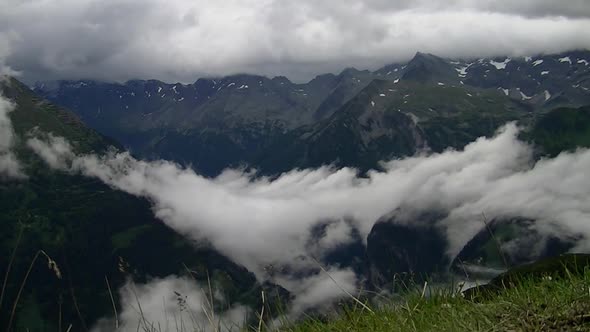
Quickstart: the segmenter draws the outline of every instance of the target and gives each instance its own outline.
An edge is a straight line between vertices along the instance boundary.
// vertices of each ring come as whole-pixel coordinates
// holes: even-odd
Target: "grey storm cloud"
[[[533,55],[539,53],[554,53],[572,49],[590,48],[590,41],[583,32],[590,30],[590,2],[583,0],[561,2],[546,0],[523,0],[387,1],[383,0],[345,1],[328,0],[324,1],[242,0],[213,1],[201,0],[27,0],[4,0],[0,5],[0,39],[10,40],[11,50],[6,63],[16,70],[24,71],[26,81],[66,78],[72,79],[85,78],[122,81],[134,78],[154,78],[169,81],[191,82],[201,76],[216,76],[240,72],[287,76],[296,80],[305,80],[324,72],[335,72],[349,66],[373,69],[387,63],[408,60],[417,50],[448,57],[470,57],[504,55]]]

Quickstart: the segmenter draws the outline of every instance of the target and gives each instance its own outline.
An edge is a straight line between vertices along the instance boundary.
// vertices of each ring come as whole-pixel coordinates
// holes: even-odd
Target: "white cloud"
[[[302,279],[298,278],[293,279],[281,278],[274,280],[283,285],[293,293],[297,295],[289,309],[289,313],[290,319],[295,319],[302,313],[310,309],[320,309],[331,306],[336,300],[351,300],[347,292],[353,296],[357,295],[357,277],[353,271],[348,269],[339,270],[335,269],[331,269],[324,272]]]
[[[448,216],[438,222],[446,233],[449,244],[448,253],[452,258],[483,227],[482,212],[489,218],[518,217],[535,220],[533,227],[541,233],[566,238],[581,236],[577,249],[590,249],[587,239],[590,234],[590,179],[585,174],[590,165],[590,151],[582,149],[574,153],[564,153],[553,159],[534,161],[531,147],[517,139],[519,131],[515,124],[508,124],[492,139],[481,138],[465,147],[463,151],[450,150],[440,154],[422,155],[384,163],[385,172],[370,172],[366,178],[360,178],[352,168],[336,169],[325,168],[290,171],[275,179],[259,178],[230,169],[215,179],[208,179],[170,162],[162,161],[147,162],[135,160],[127,153],[77,156],[70,151],[62,139],[31,139],[27,144],[53,167],[63,168],[66,164],[71,171],[98,178],[114,188],[150,199],[156,215],[178,232],[194,239],[206,239],[218,250],[255,273],[261,279],[269,278],[296,294],[292,314],[325,303],[323,299],[336,299],[346,296],[344,292],[319,271],[315,257],[325,250],[350,242],[350,233],[354,227],[364,239],[380,217],[408,210],[447,212]],[[339,279],[342,287],[353,294],[358,282],[352,271],[328,266],[331,275]],[[311,246],[312,229],[328,223],[325,235]],[[269,274],[269,266],[275,273]]]
[[[215,312],[211,310],[211,304],[206,293],[193,281],[189,279],[170,276],[163,279],[157,279],[143,285],[139,285],[129,282],[120,289],[122,311],[118,315],[119,331],[125,332],[146,331],[234,331],[243,324],[249,312],[248,308],[241,306],[236,306],[224,312]],[[100,320],[92,330],[92,332],[113,331],[116,325],[114,318]]]
[[[221,2],[177,0],[171,1],[149,0],[100,1],[96,0],[6,1],[0,5],[0,31],[7,30],[14,36],[13,53],[9,60],[10,65],[27,73],[26,80],[58,78],[92,78],[112,80],[125,80],[133,78],[155,78],[171,81],[193,82],[197,77],[245,72],[273,75],[283,74],[297,80],[308,79],[316,74],[341,70],[345,67],[375,68],[386,63],[406,60],[417,51],[431,52],[442,56],[461,57],[500,55],[516,55],[557,52],[575,48],[590,48],[590,41],[578,32],[590,29],[590,4],[583,0],[570,1],[566,4],[547,0],[531,1],[491,1],[459,0],[442,3],[438,1],[333,1],[230,0]]]
[[[15,108],[14,103],[4,97],[0,93],[0,178],[21,178],[25,177],[22,171],[21,166],[12,150],[15,140],[15,135],[9,115]]]
[[[321,237],[317,244],[318,248],[317,251],[319,256],[323,252],[333,249],[341,245],[353,242],[354,240],[352,236],[353,228],[344,220],[338,220],[340,221],[329,223],[325,230],[325,235]]]
[[[103,156],[77,156],[71,161],[72,169],[101,180],[117,189],[148,198],[153,202],[155,214],[180,233],[195,238],[205,238],[223,253],[262,277],[266,266],[273,265],[295,267],[303,270],[317,267],[313,261],[300,258],[315,254],[316,246],[308,246],[312,228],[329,220],[349,220],[365,239],[376,220],[400,207],[424,210],[447,211],[450,215],[439,223],[447,229],[450,246],[449,253],[453,255],[482,228],[481,214],[485,212],[488,218],[518,216],[537,220],[536,227],[543,232],[551,232],[558,228],[564,236],[575,233],[590,234],[590,180],[585,177],[585,170],[590,164],[590,152],[585,150],[534,163],[530,147],[516,139],[518,128],[512,123],[506,127],[493,139],[480,138],[462,151],[453,151],[392,161],[385,164],[386,172],[371,172],[368,178],[358,178],[354,169],[347,168],[336,170],[325,168],[287,172],[276,179],[256,178],[234,171],[228,171],[215,179],[208,179],[166,161],[148,162],[135,160],[126,153]],[[337,245],[339,240],[346,243],[349,239],[336,223],[318,243]],[[40,141],[37,150],[45,158],[58,150]]]
[[[30,133],[37,136],[28,139],[26,143],[28,147],[40,156],[51,168],[55,169],[66,170],[68,167],[67,161],[73,157],[72,148],[70,144],[62,137],[54,137],[51,133],[44,135],[40,133]],[[39,136],[43,137],[42,140]]]

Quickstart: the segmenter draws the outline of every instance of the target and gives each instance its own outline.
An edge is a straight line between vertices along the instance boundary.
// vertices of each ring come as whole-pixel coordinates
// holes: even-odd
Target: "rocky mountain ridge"
[[[448,146],[448,138],[438,144],[439,134],[422,128],[429,119],[437,118],[444,122],[468,109],[472,115],[487,102],[487,115],[501,115],[503,121],[521,119],[526,113],[530,116],[560,106],[577,107],[590,104],[590,51],[577,51],[556,55],[545,55],[536,57],[479,59],[474,61],[450,60],[419,52],[408,64],[392,64],[372,72],[349,68],[337,75],[329,74],[321,75],[304,84],[293,83],[284,77],[269,78],[253,75],[237,75],[213,79],[200,79],[192,84],[168,84],[157,81],[130,81],[123,84],[88,81],[66,81],[39,83],[33,88],[36,92],[55,103],[72,110],[91,127],[121,142],[124,146],[143,158],[163,158],[190,165],[203,174],[213,176],[226,167],[258,166],[266,160],[273,160],[278,142],[288,142],[287,150],[302,149],[291,145],[302,145],[330,130],[347,131],[344,119],[352,104],[360,110],[359,101],[366,98],[354,135],[359,136],[352,148],[357,153],[363,150],[380,150],[369,146],[383,145],[393,137],[396,125],[388,119],[393,117],[418,128],[408,135],[412,138],[394,151],[376,154],[367,167],[375,167],[377,160],[414,153],[418,149],[427,146],[437,151]],[[295,163],[300,167],[316,166],[336,161],[335,155],[314,161],[314,156],[299,156]],[[462,143],[479,136],[491,134],[495,128],[476,131],[466,137],[453,137],[451,146],[460,148]],[[265,174],[287,170],[279,167],[266,167]],[[342,161],[341,166],[366,166]],[[492,121],[491,127],[498,126],[497,121]]]

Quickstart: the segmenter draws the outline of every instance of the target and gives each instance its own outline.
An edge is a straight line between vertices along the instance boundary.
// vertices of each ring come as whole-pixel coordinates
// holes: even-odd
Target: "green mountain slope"
[[[578,147],[590,147],[590,106],[576,108],[559,108],[552,111],[542,117],[538,120],[528,136],[534,142],[543,149],[543,152],[551,156],[555,156],[563,151],[571,151]]]
[[[356,167],[364,171],[378,167],[380,161],[411,155],[420,150],[429,150],[440,152],[448,148],[460,148],[482,136],[491,136],[500,126],[509,121],[529,119],[531,115],[531,108],[513,100],[494,90],[483,90],[452,85],[380,80],[375,80],[330,117],[313,126],[299,129],[277,141],[266,150],[254,161],[254,165],[265,172],[271,173],[289,170],[294,167],[316,167],[328,164]]]
[[[18,332],[28,328],[32,331],[55,331],[59,320],[63,322],[62,330],[72,323],[72,331],[85,331],[97,318],[112,314],[112,306],[105,279],[108,278],[116,301],[118,296],[117,289],[130,277],[139,282],[155,277],[186,274],[185,264],[190,270],[198,271],[197,279],[206,283],[207,270],[212,277],[213,287],[217,289],[223,284],[222,294],[226,294],[227,305],[236,302],[258,305],[259,288],[253,275],[210,248],[206,243],[192,243],[178,235],[153,216],[149,202],[112,189],[95,180],[51,170],[25,146],[26,137],[33,129],[67,138],[78,152],[101,152],[112,147],[111,142],[83,125],[76,116],[37,97],[26,87],[14,79],[1,85],[2,94],[15,102],[17,107],[10,115],[18,139],[14,150],[28,178],[24,180],[5,180],[0,183],[0,276],[4,278],[10,266],[6,287],[0,309],[0,326],[7,327],[19,289],[23,284],[23,291],[16,306],[12,325]],[[41,250],[55,262],[61,273],[58,278],[53,269],[47,268],[48,258],[42,254],[31,266],[32,259]],[[16,248],[14,263],[9,264],[9,258]],[[28,267],[33,266],[30,275],[25,278]]]

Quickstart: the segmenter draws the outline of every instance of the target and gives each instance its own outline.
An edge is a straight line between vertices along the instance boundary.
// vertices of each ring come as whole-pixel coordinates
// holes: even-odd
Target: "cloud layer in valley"
[[[255,273],[260,280],[270,280],[281,285],[296,295],[290,314],[295,315],[306,309],[325,306],[358,290],[360,280],[351,269],[327,265],[329,275],[318,270],[317,259],[334,248],[352,241],[352,230],[357,231],[364,240],[373,226],[380,218],[410,211],[443,211],[443,217],[435,222],[448,241],[448,255],[453,258],[465,244],[484,227],[481,218],[483,212],[491,219],[519,217],[534,221],[533,228],[542,234],[578,241],[575,250],[589,250],[590,221],[590,179],[584,174],[590,165],[590,150],[582,149],[572,153],[564,153],[553,159],[533,160],[532,147],[518,140],[519,128],[514,124],[507,124],[492,139],[481,138],[459,151],[450,150],[439,154],[421,155],[384,163],[384,172],[370,172],[367,177],[359,177],[353,168],[333,169],[328,167],[292,171],[275,178],[257,178],[236,170],[228,170],[213,179],[203,177],[191,170],[166,161],[139,161],[125,153],[113,152],[104,156],[75,154],[67,140],[48,134],[30,138],[26,144],[53,168],[94,177],[115,188],[151,200],[155,214],[176,231],[192,239],[209,241],[216,249]],[[148,304],[161,300],[162,294],[172,294],[169,286],[194,288],[184,282],[171,280],[162,282],[157,280],[142,287],[140,295]],[[124,304],[123,317],[138,317],[129,303]],[[320,225],[327,225],[325,234],[318,239],[312,230]],[[401,218],[413,226],[421,221]],[[201,299],[198,291],[192,290],[195,299]],[[279,273],[270,276],[269,266]],[[162,318],[155,313],[155,320]]]
[[[287,76],[296,80],[306,80],[319,73],[339,71],[346,67],[376,68],[387,63],[408,60],[417,50],[450,57],[469,57],[503,55],[528,55],[558,52],[576,48],[590,48],[590,40],[581,32],[590,30],[590,3],[584,0],[573,0],[566,3],[544,0],[491,1],[467,0],[442,1],[424,0],[416,1],[398,0],[330,1],[232,0],[224,2],[176,0],[171,1],[153,0],[72,0],[28,1],[8,0],[0,3],[0,35],[11,42],[12,54],[7,57],[8,65],[25,72],[27,81],[61,78],[75,79],[84,78],[122,81],[135,78],[154,78],[167,81],[194,82],[198,77],[223,75],[240,72]]]
[[[77,172],[100,179],[111,186],[135,195],[149,198],[153,202],[155,214],[180,233],[196,239],[205,239],[227,256],[242,264],[262,278],[268,265],[288,266],[297,269],[311,268],[315,262],[306,258],[351,241],[349,230],[355,228],[364,239],[378,219],[400,209],[407,211],[444,211],[446,216],[438,224],[448,235],[450,257],[454,255],[482,228],[481,214],[485,213],[489,218],[518,217],[536,220],[535,227],[543,234],[557,234],[564,237],[590,234],[590,181],[584,171],[590,164],[590,151],[584,150],[547,160],[533,161],[531,147],[517,139],[518,128],[510,123],[493,139],[482,138],[461,150],[391,161],[385,164],[385,172],[371,172],[367,178],[358,177],[354,169],[345,168],[336,170],[328,167],[288,172],[275,179],[259,178],[230,169],[217,178],[209,179],[167,161],[148,162],[136,160],[126,152],[105,156],[76,156],[65,141],[50,136],[50,142],[35,137],[27,143],[52,166]],[[312,228],[322,224],[331,224],[324,238],[311,245]],[[580,241],[580,248],[586,246],[586,241]]]

